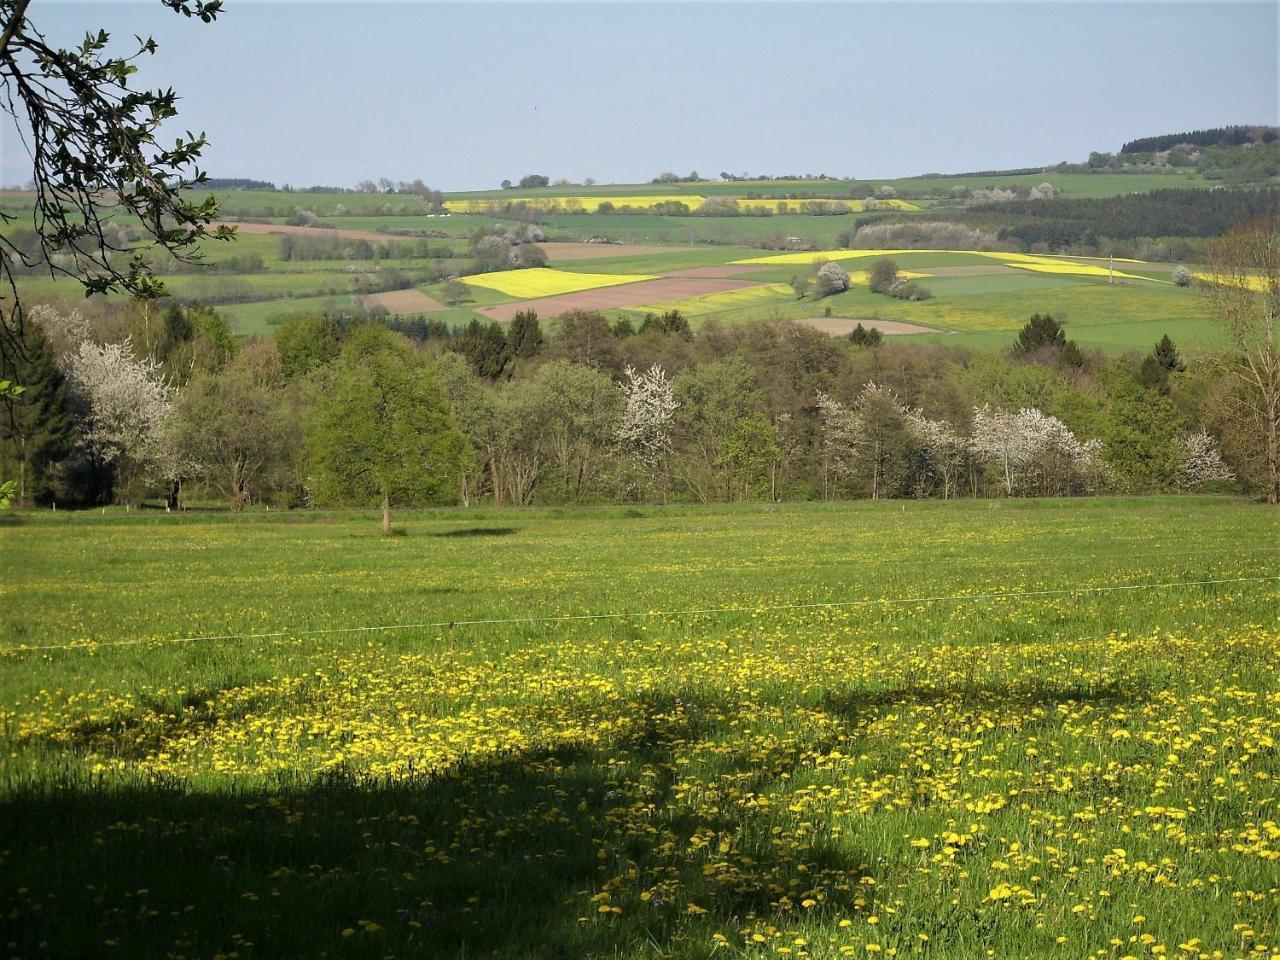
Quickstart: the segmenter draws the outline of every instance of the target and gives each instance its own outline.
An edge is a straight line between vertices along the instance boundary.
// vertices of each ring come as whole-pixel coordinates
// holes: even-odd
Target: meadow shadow
[[[427,535],[434,537],[445,538],[492,537],[510,536],[518,533],[520,528],[503,526],[505,527],[472,527],[436,532]]]
[[[846,878],[858,870],[845,850],[815,848],[802,863],[773,841],[772,820],[764,814],[695,816],[675,789],[677,749],[709,734],[679,701],[659,697],[642,704],[643,720],[619,741],[512,753],[397,782],[336,771],[309,784],[283,778],[273,787],[211,792],[165,780],[114,789],[82,780],[51,787],[14,788],[0,805],[5,834],[0,870],[15,880],[0,892],[0,911],[11,920],[5,939],[17,956],[205,956],[236,951],[243,957],[567,957],[621,954],[642,943],[670,945],[692,923],[713,929],[737,930],[748,915],[771,915],[779,889],[803,890],[816,869]],[[707,878],[700,859],[678,856],[698,832],[733,827],[750,853],[731,884]],[[633,895],[623,914],[601,914],[593,895],[619,876]],[[638,899],[638,891],[666,882],[680,897]],[[615,879],[614,903],[625,895]],[[706,914],[691,917],[689,902]]]

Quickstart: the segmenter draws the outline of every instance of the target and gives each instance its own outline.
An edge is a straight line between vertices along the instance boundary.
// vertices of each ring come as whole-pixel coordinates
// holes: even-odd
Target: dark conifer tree
[[[53,494],[58,464],[73,451],[78,435],[65,381],[53,349],[38,322],[25,323],[21,332],[22,349],[4,360],[0,378],[20,383],[24,389],[20,395],[6,398],[0,412],[0,460],[13,465],[18,486],[17,499],[20,504],[48,500]],[[11,472],[7,466],[3,472],[7,477]]]

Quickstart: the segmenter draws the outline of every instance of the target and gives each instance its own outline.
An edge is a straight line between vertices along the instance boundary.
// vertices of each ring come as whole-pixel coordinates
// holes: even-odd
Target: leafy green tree
[[[590,495],[599,487],[602,468],[617,430],[623,398],[614,383],[599,370],[566,361],[554,361],[541,367],[533,379],[553,400],[545,431],[545,443],[554,476],[554,494],[567,499],[578,500]]]
[[[1187,433],[1189,425],[1171,399],[1161,393],[1146,389],[1132,375],[1132,361],[1116,361],[1099,373],[1106,395],[1100,432],[1103,442],[1103,455],[1114,471],[1118,482],[1123,488],[1140,490],[1167,489],[1175,482],[1179,452],[1178,441]]]
[[[224,372],[200,374],[181,391],[175,404],[176,441],[185,458],[197,465],[203,477],[229,501],[236,511],[242,510],[251,500],[255,483],[269,471],[274,462],[289,458],[293,445],[289,413],[282,404],[277,390],[261,376],[250,360],[237,358]]]
[[[881,331],[877,327],[865,328],[860,321],[849,334],[849,340],[853,345],[861,347],[876,347],[882,344],[883,338]]]
[[[1045,348],[1059,349],[1066,344],[1065,332],[1060,323],[1050,315],[1037,313],[1033,315],[1020,331],[1015,346],[1016,351],[1023,354],[1030,354]]]
[[[10,463],[17,467],[15,495],[19,504],[48,498],[54,488],[54,476],[57,464],[69,455],[77,442],[79,435],[65,379],[54,351],[39,322],[24,323],[20,340],[21,350],[12,358],[0,358],[0,375],[6,383],[22,383],[21,393],[0,391],[3,402],[0,418],[0,458],[7,472]]]
[[[123,291],[139,297],[155,297],[164,289],[150,270],[144,251],[155,243],[179,259],[196,259],[201,238],[229,239],[233,229],[214,225],[218,209],[215,198],[193,199],[189,189],[207,181],[195,166],[206,144],[205,135],[189,135],[165,146],[157,138],[160,126],[177,115],[177,94],[172,90],[147,91],[131,87],[140,59],[158,49],[153,39],[140,39],[131,55],[117,56],[107,50],[110,38],[106,31],[87,31],[82,42],[74,48],[55,47],[27,16],[31,0],[6,0],[0,6],[4,26],[0,35],[0,108],[22,133],[31,162],[35,196],[33,220],[41,260],[56,272],[79,279],[88,294]],[[13,271],[32,262],[19,246],[0,235],[0,273],[13,289],[13,307],[0,317],[0,353],[15,350],[23,316]],[[166,7],[187,16],[211,23],[221,10],[221,0],[162,0]],[[136,218],[144,236],[140,242],[122,241],[112,225],[125,217]],[[0,212],[0,222],[12,221],[13,215]]]
[[[878,293],[886,293],[891,290],[898,281],[899,270],[895,261],[886,258],[878,260],[871,267],[868,283],[870,291]]]
[[[758,385],[755,371],[741,357],[733,357],[702,364],[680,374],[674,381],[674,391],[678,406],[674,420],[675,450],[673,469],[678,479],[702,502],[732,497],[732,467],[724,457],[725,446],[740,420],[766,414],[765,399]]]
[[[765,495],[771,500],[776,499],[776,481],[781,452],[777,427],[767,416],[758,415],[737,420],[723,444],[717,464],[728,471],[730,499]]]
[[[10,509],[14,497],[18,491],[18,481],[9,478],[9,480],[0,481],[0,510]],[[0,397],[7,403],[15,400],[23,393],[23,388],[9,380],[0,380]]]
[[[150,301],[143,300],[132,303],[125,316],[124,329],[139,355],[149,357],[158,363],[167,381],[176,386],[181,386],[197,373],[220,370],[235,354],[240,347],[225,317],[213,309],[197,305],[184,305],[171,300],[159,309]]]
[[[464,442],[446,400],[424,364],[405,343],[383,329],[371,326],[357,329],[321,383],[322,390],[311,413],[308,436],[313,496],[321,502],[379,503],[384,535],[391,532],[390,512],[392,504],[420,504],[454,499],[464,457]]]
[[[860,426],[860,439],[857,462],[872,499],[900,497],[909,494],[915,485],[916,474],[924,465],[923,446],[912,429],[906,408],[891,391],[872,383],[864,387],[855,406]]]
[[[281,369],[284,376],[290,379],[301,377],[333,361],[339,354],[341,343],[338,330],[332,318],[325,313],[300,315],[289,318],[277,328],[275,340],[280,357]]]
[[[455,307],[471,298],[471,292],[468,286],[456,277],[451,277],[442,283],[441,294],[446,304]]]
[[[642,334],[652,331],[664,335],[678,336],[685,340],[692,340],[692,333],[688,320],[679,310],[673,309],[659,315],[650,313],[644,316],[638,332]]]

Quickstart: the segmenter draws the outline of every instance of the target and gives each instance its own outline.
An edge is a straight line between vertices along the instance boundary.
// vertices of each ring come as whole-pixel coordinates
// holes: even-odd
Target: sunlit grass
[[[1231,500],[1159,499],[442,512],[402,516],[404,536],[385,538],[364,514],[27,514],[0,527],[9,567],[0,592],[1,903],[12,953],[61,955],[465,956],[755,956],[1276,956],[1279,602],[1280,520],[1268,507]],[[349,627],[437,625],[351,633]]]

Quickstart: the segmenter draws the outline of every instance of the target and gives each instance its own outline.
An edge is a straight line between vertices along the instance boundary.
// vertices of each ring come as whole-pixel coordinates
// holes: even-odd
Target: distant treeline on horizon
[[[1196,146],[1237,146],[1255,142],[1270,143],[1280,137],[1280,128],[1262,125],[1238,125],[1136,139],[1121,145],[1120,154],[1146,153],[1164,151],[1181,144],[1190,144]]]

